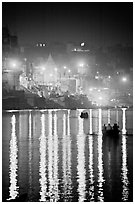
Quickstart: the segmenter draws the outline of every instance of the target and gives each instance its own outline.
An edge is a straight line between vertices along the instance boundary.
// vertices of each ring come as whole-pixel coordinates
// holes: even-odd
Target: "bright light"
[[[41,68],[42,70],[46,70],[46,69],[43,65]]]
[[[95,75],[95,79],[98,79],[100,77],[96,76]]]
[[[51,77],[54,75],[50,74],[50,78]]]
[[[100,100],[104,99],[100,96],[99,99]]]
[[[81,44],[81,46],[82,48],[85,44],[83,41]]]
[[[81,67],[83,67],[85,65],[82,63],[78,65]]]
[[[93,89],[91,88],[89,88],[89,91],[93,91]]]
[[[14,69],[16,67],[16,63],[13,63],[12,66]]]
[[[7,65],[10,70],[11,68],[13,72],[14,71],[20,68],[21,64],[21,62],[17,59],[13,59],[9,58],[7,64]]]
[[[65,69],[68,67],[64,66],[64,70]]]
[[[69,68],[68,72],[70,73],[71,71]]]
[[[112,76],[108,76],[109,80],[111,77]]]
[[[126,82],[127,80],[126,76],[125,78],[124,76],[122,79],[123,82]]]
[[[53,69],[57,72],[58,69],[57,68]]]

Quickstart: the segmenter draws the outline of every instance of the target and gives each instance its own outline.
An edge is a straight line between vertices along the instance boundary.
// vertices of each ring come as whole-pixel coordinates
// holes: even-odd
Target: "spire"
[[[55,70],[53,69],[57,66],[56,65],[53,59],[51,54],[49,54],[49,56],[45,65],[45,67],[48,68],[46,69],[51,71],[52,70]]]

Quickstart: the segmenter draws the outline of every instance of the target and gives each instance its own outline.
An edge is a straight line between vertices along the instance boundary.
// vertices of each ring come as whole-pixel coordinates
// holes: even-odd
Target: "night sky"
[[[77,43],[83,41],[95,46],[106,46],[120,43],[124,44],[128,44],[132,45],[133,29],[133,3],[119,2],[108,2],[106,3],[102,2],[98,3],[94,2],[54,2],[50,3],[44,2],[38,3],[32,2],[28,3],[24,2],[17,3],[13,2],[6,3],[2,3],[2,20],[3,26],[7,25],[12,34],[17,34],[19,41],[21,45],[29,43],[44,42],[54,42],[54,41],[67,43],[71,41]]]

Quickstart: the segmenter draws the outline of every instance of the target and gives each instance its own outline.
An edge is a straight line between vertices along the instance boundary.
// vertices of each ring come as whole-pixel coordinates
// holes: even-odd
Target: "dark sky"
[[[19,44],[30,43],[35,43],[40,41],[49,42],[55,41],[62,42],[69,42],[67,41],[79,42],[84,41],[90,44],[98,46],[103,45],[110,45],[120,43],[128,44],[132,45],[133,28],[133,3],[119,2],[102,2],[98,3],[94,2],[54,2],[50,3],[44,2],[38,3],[32,2],[28,3],[24,2],[17,3],[13,2],[6,2],[2,4],[2,19],[3,25],[7,24],[12,34],[17,34],[19,39]]]

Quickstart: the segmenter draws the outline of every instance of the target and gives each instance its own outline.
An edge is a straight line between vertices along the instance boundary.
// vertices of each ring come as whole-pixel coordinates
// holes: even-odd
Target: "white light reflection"
[[[66,171],[66,117],[64,113],[63,118],[63,166],[62,164],[63,168],[63,177],[64,191],[64,198],[65,200],[63,201],[66,201],[66,194],[67,186]]]
[[[70,126],[70,122],[69,115],[68,113],[67,124],[67,171],[68,185],[67,193],[69,198],[70,198],[72,188],[71,183],[72,185],[71,176],[71,141]]]
[[[126,108],[122,108],[123,114],[122,119],[123,123],[122,134],[126,134],[126,112],[125,114]]]
[[[122,172],[121,174],[122,178],[122,185],[123,183],[122,188],[123,188],[122,195],[122,200],[124,201],[128,201],[129,191],[129,187],[128,189],[129,184],[128,175],[127,160],[127,138],[126,136],[122,136],[122,170],[121,168]]]
[[[90,134],[94,133],[92,131],[92,109],[90,109]]]
[[[53,203],[53,197],[52,199],[53,195],[53,174],[52,170],[53,172],[53,166],[52,168],[53,163],[52,158],[53,160],[53,155],[52,150],[53,152],[53,146],[52,141],[53,143],[52,138],[52,110],[49,110],[48,113],[49,121],[49,125],[48,123],[49,127],[47,128],[49,128],[48,143],[48,174],[49,186],[49,190],[48,194],[50,201],[49,199],[50,203],[52,201]]]
[[[110,109],[108,109],[108,124],[110,124]]]
[[[30,111],[29,113],[29,133],[28,138],[29,140],[28,149],[29,147],[28,151],[29,157],[28,157],[29,159],[28,163],[29,167],[29,195],[33,194],[32,193],[32,140],[31,142],[32,136],[32,116]]]
[[[64,202],[69,201],[70,201],[71,189],[71,149],[70,132],[70,126],[69,115],[68,113],[68,117],[67,119],[66,114],[64,114],[63,117],[63,174],[64,190]],[[66,135],[66,131],[67,129],[67,133]]]
[[[104,171],[103,166],[103,159],[102,144],[103,139],[102,136],[102,124],[101,126],[102,122],[102,113],[100,108],[99,111],[99,128],[98,143],[98,199],[97,197],[98,201],[102,201],[102,202],[104,201],[103,190],[103,184],[104,180],[103,175],[103,169]]]
[[[118,125],[119,121],[119,112],[120,111],[116,110],[116,122]]]
[[[44,201],[45,203],[46,199],[47,188],[46,167],[47,169],[46,165],[47,161],[46,163],[46,143],[45,128],[45,114],[42,114],[41,117],[41,133],[39,141],[40,139],[40,149],[39,147],[40,157],[39,170],[40,178],[39,180],[41,189],[40,194],[41,198],[40,196],[40,201]]]
[[[78,163],[77,168],[78,182],[78,186],[79,200],[77,201],[82,202],[85,200],[85,192],[86,194],[85,189],[86,185],[85,180],[85,157],[84,152],[85,146],[84,148],[85,140],[85,135],[83,129],[83,121],[79,116],[79,128],[77,138],[78,155]]]
[[[58,179],[58,141],[57,126],[57,116],[55,112],[54,117],[54,152],[53,150],[54,156],[54,163],[53,167],[54,171],[54,186],[53,191],[54,197],[53,202],[57,202],[59,198],[58,189],[59,180]]]
[[[93,136],[89,136],[89,166],[90,180],[90,186],[89,191],[90,199],[91,203],[93,201],[94,203],[94,176],[93,161],[93,157],[94,159],[93,154]]]
[[[18,162],[17,155],[18,149],[17,145],[16,130],[15,131],[16,123],[16,118],[14,114],[11,119],[11,132],[10,149],[10,162],[9,167],[10,171],[9,176],[10,183],[9,190],[9,199],[6,200],[16,199],[15,198],[17,197],[18,193],[19,186],[18,188],[17,183],[17,176]]]
[[[99,109],[99,129],[98,134],[101,135],[102,135],[102,111],[103,110]]]

